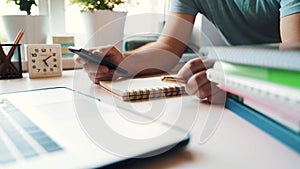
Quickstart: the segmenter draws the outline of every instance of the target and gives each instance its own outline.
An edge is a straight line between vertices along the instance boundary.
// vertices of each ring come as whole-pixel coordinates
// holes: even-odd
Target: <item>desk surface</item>
[[[218,106],[212,106],[204,103],[200,103],[196,97],[188,96],[184,100],[184,104],[181,105],[181,110],[185,110],[181,114],[182,118],[188,119],[190,115],[196,112],[197,117],[193,119],[190,126],[191,142],[185,151],[162,158],[145,161],[141,164],[136,164],[129,168],[214,168],[270,168],[274,169],[279,168],[298,168],[300,165],[300,155],[289,149],[289,148],[233,113]],[[58,77],[42,79],[29,79],[28,74],[24,74],[22,79],[0,80],[0,93],[9,92],[48,87],[53,87],[62,86],[71,88],[99,98],[104,102],[111,104],[116,104],[116,100],[110,95],[98,86],[90,82],[86,74],[80,69],[75,71],[64,71],[62,77]],[[216,129],[208,140],[204,143],[200,143],[200,137],[208,115],[222,112],[221,117]],[[156,103],[155,102],[144,102],[128,103],[122,102],[120,106],[130,106],[134,109],[145,109],[145,111]],[[171,122],[178,117],[178,107],[175,105],[173,113],[169,113],[162,115],[162,121]],[[166,104],[175,104],[179,101],[175,98],[167,99]]]

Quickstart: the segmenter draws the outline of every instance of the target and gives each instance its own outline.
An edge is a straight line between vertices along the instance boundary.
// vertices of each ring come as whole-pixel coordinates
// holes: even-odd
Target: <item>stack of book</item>
[[[209,47],[205,49],[208,58],[216,61],[213,67],[207,71],[207,76],[210,81],[217,83],[220,88],[228,92],[228,98],[226,103],[226,107],[263,130],[270,134],[290,147],[294,150],[300,153],[300,46],[294,45],[295,46],[274,44],[272,45],[246,46],[224,47]]]

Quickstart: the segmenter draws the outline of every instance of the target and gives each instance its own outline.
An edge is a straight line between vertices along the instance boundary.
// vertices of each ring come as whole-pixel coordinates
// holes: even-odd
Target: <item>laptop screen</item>
[[[98,99],[72,90],[67,88],[48,88],[0,95],[0,162],[0,167],[30,167],[34,168],[47,167],[51,168],[64,166],[69,168],[104,167],[124,163],[129,160],[154,156],[185,145],[189,142],[189,138],[187,133],[157,121],[152,121],[151,124],[140,124],[124,119],[120,114],[128,113],[131,117],[142,118],[146,117],[103,103]]]

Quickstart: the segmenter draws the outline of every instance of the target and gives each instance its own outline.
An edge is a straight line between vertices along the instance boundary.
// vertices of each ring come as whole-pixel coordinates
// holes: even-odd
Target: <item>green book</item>
[[[224,73],[238,75],[257,79],[275,83],[292,87],[299,88],[300,88],[300,73],[299,71],[295,71],[280,69],[264,67],[254,66],[244,65],[225,62],[216,62],[214,68],[218,69],[219,70],[223,70]]]

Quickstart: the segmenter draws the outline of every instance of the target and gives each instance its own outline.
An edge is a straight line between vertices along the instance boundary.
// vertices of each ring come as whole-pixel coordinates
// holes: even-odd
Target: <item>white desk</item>
[[[199,103],[198,99],[192,96],[188,96],[184,99],[184,103],[181,108],[183,114],[181,114],[183,118],[187,118],[193,113],[197,112],[197,118],[193,119],[191,123],[194,122],[191,126],[191,142],[185,151],[162,158],[149,160],[130,166],[130,168],[194,168],[252,168],[270,168],[274,169],[278,168],[282,169],[295,168],[299,168],[300,164],[300,155],[291,150],[286,146],[239,117],[227,110],[224,111],[218,127],[210,139],[204,144],[199,144],[199,138],[205,123],[205,120],[211,109],[213,108],[215,112],[220,112],[224,109],[215,106],[213,107],[207,104]],[[3,80],[0,81],[0,93],[47,87],[63,86],[75,89],[88,94],[93,95],[99,98],[104,102],[114,105],[116,101],[108,93],[104,91],[98,86],[91,83],[88,79],[86,74],[80,69],[75,71],[64,71],[63,77],[59,77],[43,79],[29,79],[28,74],[24,74],[23,79]],[[144,107],[146,109],[156,102],[141,102],[139,103],[122,103],[122,106],[130,105],[137,109]],[[178,113],[178,107],[174,105],[174,110],[167,111],[170,112],[161,116],[164,121],[170,121],[174,120],[174,115]],[[177,98],[170,98],[166,103],[170,104],[178,102]]]

